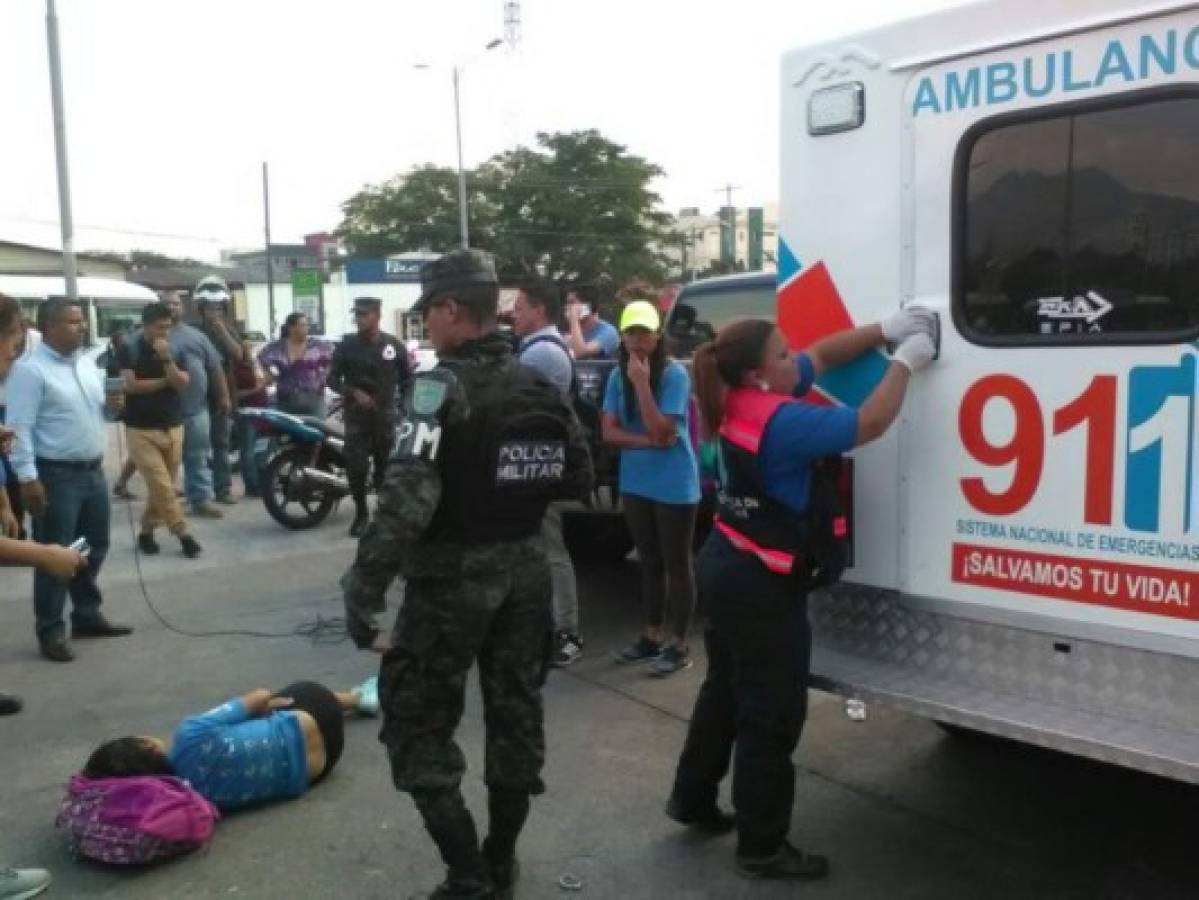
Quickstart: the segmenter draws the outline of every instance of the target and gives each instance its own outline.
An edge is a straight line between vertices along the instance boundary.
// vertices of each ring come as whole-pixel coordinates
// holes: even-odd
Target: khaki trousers
[[[126,428],[129,455],[147,485],[148,499],[141,521],[141,532],[151,534],[157,525],[164,525],[176,536],[186,534],[188,530],[182,507],[175,493],[174,479],[181,463],[183,451],[183,427],[178,426],[168,429],[152,429]]]

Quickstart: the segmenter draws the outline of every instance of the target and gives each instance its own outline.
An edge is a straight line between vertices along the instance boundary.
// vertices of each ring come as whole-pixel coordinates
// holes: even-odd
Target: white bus
[[[781,211],[778,316],[794,345],[804,345],[835,327],[878,320],[904,303],[920,303],[940,311],[941,359],[914,380],[899,428],[854,455],[854,560],[842,589],[812,600],[816,684],[852,697],[889,703],[952,725],[985,731],[1199,783],[1199,96],[1199,6],[1158,0],[1003,0],[977,3],[786,54],[781,67]],[[832,402],[859,404],[888,364],[881,353],[817,383]]]
[[[117,329],[128,331],[140,325],[143,307],[159,299],[154,291],[141,285],[116,279],[81,277],[78,281],[78,293],[88,326],[88,345],[106,344],[109,336]],[[26,318],[36,323],[37,307],[47,299],[66,296],[65,278],[55,276],[21,276],[0,274],[0,292],[18,301]]]

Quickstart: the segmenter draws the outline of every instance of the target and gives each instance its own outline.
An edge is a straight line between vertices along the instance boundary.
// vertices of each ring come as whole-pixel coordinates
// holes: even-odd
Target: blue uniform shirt
[[[823,456],[846,452],[856,445],[859,412],[851,407],[827,407],[805,402],[781,404],[769,421],[759,451],[759,467],[766,493],[773,499],[798,512],[805,512],[809,500],[812,462]],[[796,356],[800,379],[794,394],[799,399],[811,389],[815,374],[811,359],[805,352]]]
[[[700,489],[697,462],[691,442],[687,418],[690,398],[690,379],[684,366],[675,361],[669,361],[663,371],[656,399],[661,413],[675,419],[678,438],[670,447],[662,448],[621,449],[620,454],[619,485],[621,492],[661,503],[685,505],[699,503]],[[604,412],[616,415],[623,429],[636,434],[647,434],[646,429],[635,402],[631,419],[628,414],[620,368],[616,367],[610,374],[606,387],[603,405]]]
[[[289,711],[277,711],[266,717],[250,718],[242,701],[234,699],[210,711],[184,720],[175,733],[169,756],[175,774],[188,781],[195,790],[222,810],[231,810],[273,799],[292,798],[302,795],[308,787],[307,759],[304,736],[296,713]]]

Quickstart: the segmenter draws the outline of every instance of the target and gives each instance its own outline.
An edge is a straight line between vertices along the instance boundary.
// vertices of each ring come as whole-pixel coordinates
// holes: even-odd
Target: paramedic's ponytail
[[[696,395],[704,425],[704,435],[710,437],[719,433],[723,413],[725,387],[720,378],[716,361],[716,349],[715,342],[707,342],[698,347],[694,352],[692,359],[692,376]]]
[[[696,392],[707,435],[712,437],[718,433],[723,419],[726,388],[741,387],[746,372],[762,366],[767,344],[775,325],[763,319],[738,319],[722,328],[715,340],[702,345],[693,353],[692,374]]]

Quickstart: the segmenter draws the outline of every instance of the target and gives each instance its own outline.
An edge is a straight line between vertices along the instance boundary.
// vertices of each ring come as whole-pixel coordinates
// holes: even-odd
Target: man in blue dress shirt
[[[42,543],[69,545],[82,536],[90,547],[87,564],[69,583],[39,571],[34,575],[34,604],[37,635],[43,657],[56,662],[69,662],[75,657],[67,641],[63,613],[68,590],[72,601],[72,636],[77,639],[128,635],[132,629],[108,622],[100,610],[102,599],[96,580],[109,546],[109,498],[102,464],[107,442],[104,413],[106,403],[104,384],[98,367],[80,353],[86,323],[80,305],[58,297],[44,302],[38,309],[38,325],[44,339],[31,355],[14,366],[7,385],[9,424],[17,436],[10,458],[20,484],[23,501],[32,518],[34,539]]]

